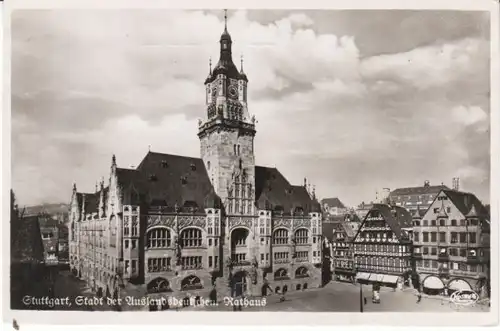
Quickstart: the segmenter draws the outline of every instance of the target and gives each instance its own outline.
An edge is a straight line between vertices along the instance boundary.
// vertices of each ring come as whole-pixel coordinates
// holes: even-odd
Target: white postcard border
[[[210,325],[322,325],[355,324],[370,325],[379,324],[404,326],[413,325],[458,326],[485,325],[493,325],[498,323],[498,278],[499,188],[496,184],[500,183],[499,132],[500,121],[499,86],[499,34],[498,27],[499,15],[497,2],[490,0],[453,0],[399,1],[395,0],[363,1],[337,1],[313,0],[305,1],[295,0],[270,2],[261,0],[247,1],[211,1],[209,5],[203,0],[187,0],[177,3],[163,1],[135,0],[78,1],[60,0],[43,1],[37,0],[13,0],[4,2],[3,20],[4,34],[3,51],[4,57],[2,131],[2,209],[3,215],[2,230],[2,248],[3,254],[2,273],[3,309],[4,323],[11,325],[14,318],[20,325],[27,324],[78,325],[121,325],[120,330],[125,324],[131,328],[135,325],[143,324]],[[10,152],[11,146],[10,115],[10,13],[14,10],[25,9],[50,8],[161,8],[205,9],[210,8],[219,9],[226,8],[313,9],[445,9],[490,11],[491,15],[491,191],[490,199],[491,211],[491,282],[492,292],[490,313],[328,313],[244,312],[239,314],[222,312],[182,312],[168,311],[160,313],[142,312],[115,312],[33,311],[10,311],[9,280],[10,240],[9,221],[9,190],[11,186],[10,169]]]

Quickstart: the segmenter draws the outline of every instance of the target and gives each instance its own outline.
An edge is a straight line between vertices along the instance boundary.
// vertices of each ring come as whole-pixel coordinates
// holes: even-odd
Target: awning
[[[384,283],[394,283],[394,284],[398,282],[398,278],[400,277],[393,275],[384,275],[383,280]]]
[[[377,274],[373,273],[371,274],[370,275],[369,280],[375,282],[382,282],[384,278],[384,275],[380,274]]]
[[[465,290],[472,290],[471,286],[465,281],[461,279],[457,279],[450,281],[450,283],[448,284],[448,288],[452,290],[458,290],[456,291]]]
[[[445,288],[444,287],[444,285],[442,281],[437,277],[433,276],[426,277],[423,283],[423,287],[430,289],[437,289],[437,290]]]
[[[358,279],[364,280],[368,280],[370,276],[370,275],[371,274],[367,273],[358,272],[356,275],[356,280],[360,280]]]

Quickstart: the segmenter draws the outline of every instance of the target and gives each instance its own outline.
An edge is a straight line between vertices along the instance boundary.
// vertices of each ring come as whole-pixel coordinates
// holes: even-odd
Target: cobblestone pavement
[[[70,297],[69,301],[72,303],[71,306],[63,306],[55,307],[56,310],[68,310],[91,311],[109,311],[113,309],[105,304],[93,303],[92,299],[96,297],[85,284],[83,281],[76,278],[68,271],[61,271],[56,279],[54,292],[56,297],[62,298],[63,297]],[[81,304],[76,304],[76,298],[80,296]]]
[[[333,282],[322,288],[288,293],[284,302],[280,302],[280,298],[277,294],[266,297],[266,306],[261,307],[257,306],[244,307],[242,311],[282,311],[315,312],[360,312],[359,286],[351,284]],[[382,289],[380,294],[381,304],[373,304],[371,301],[371,286],[363,286],[363,295],[367,302],[364,308],[364,313],[378,312],[488,312],[489,306],[479,305],[464,307],[459,307],[442,298],[422,298],[421,302],[417,303],[416,293],[412,290],[400,291],[401,290],[394,291],[391,289]],[[192,307],[186,309],[188,310],[213,311],[233,311],[232,306],[222,303],[217,306],[205,307]]]

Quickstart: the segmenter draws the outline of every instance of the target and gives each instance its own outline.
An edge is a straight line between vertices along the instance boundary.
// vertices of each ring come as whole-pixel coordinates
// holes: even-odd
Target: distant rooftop
[[[439,185],[430,185],[430,181],[426,181],[423,186],[409,187],[402,188],[398,188],[389,193],[391,197],[403,195],[408,195],[429,194],[436,194],[440,192],[442,190],[449,190],[449,188],[443,184]]]
[[[333,207],[342,208],[346,208],[344,204],[342,203],[338,197],[334,197],[336,198],[326,198],[321,200],[321,205],[323,206],[328,205],[328,208],[335,208]]]

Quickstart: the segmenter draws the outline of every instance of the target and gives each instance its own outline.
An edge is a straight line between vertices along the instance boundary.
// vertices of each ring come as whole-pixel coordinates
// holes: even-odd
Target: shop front
[[[402,284],[402,278],[398,275],[383,274],[375,273],[358,272],[356,275],[356,281],[362,284],[369,285],[378,284],[382,286],[393,288],[399,287],[398,284]]]

